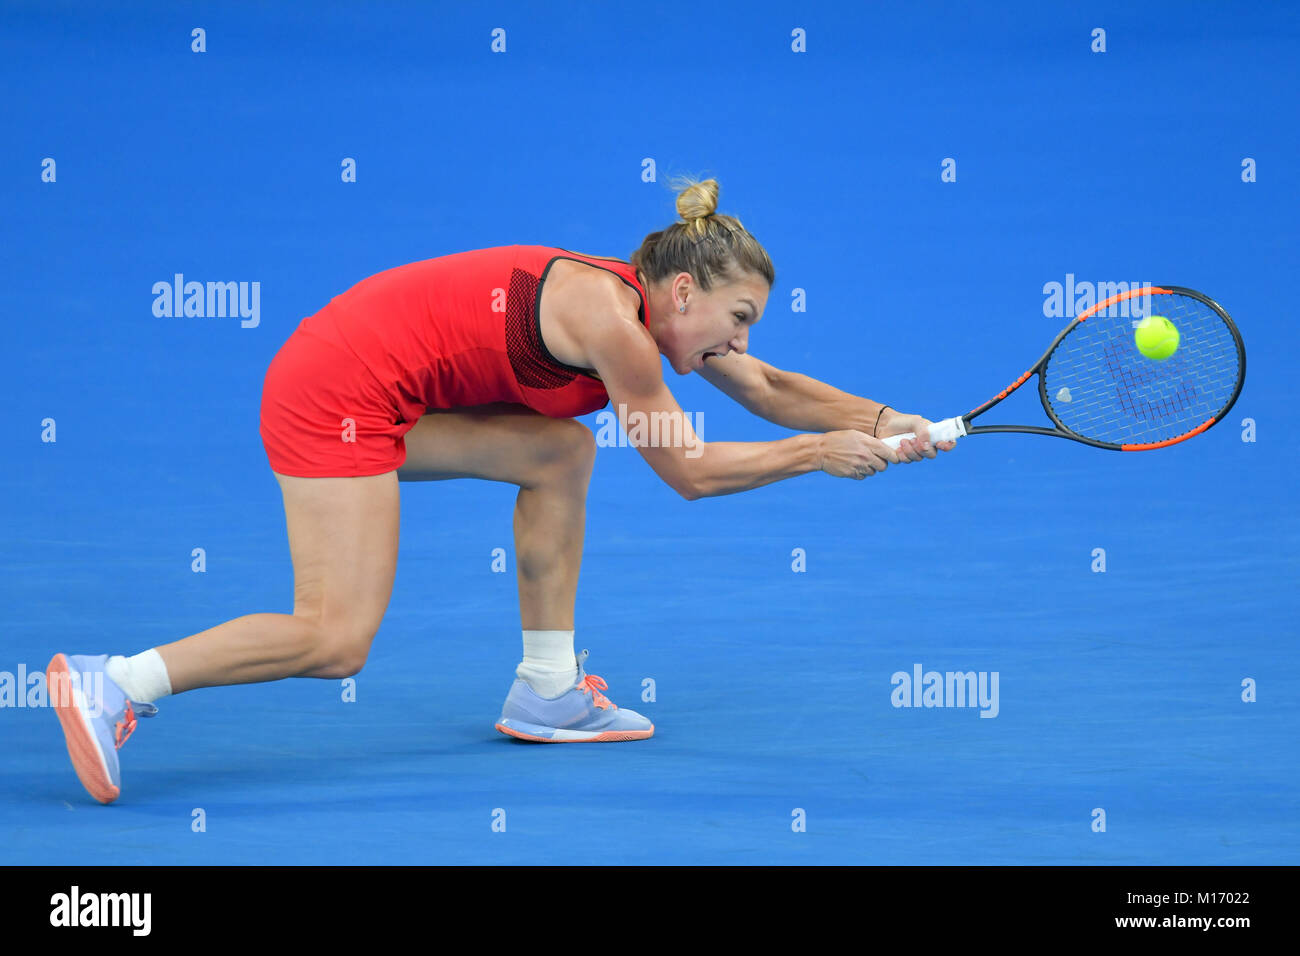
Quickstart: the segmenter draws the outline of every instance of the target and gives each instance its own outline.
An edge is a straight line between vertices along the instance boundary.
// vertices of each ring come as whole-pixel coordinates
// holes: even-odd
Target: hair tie
[[[880,420],[883,415],[883,411],[891,406],[883,405],[879,411],[875,425],[873,428],[873,437],[878,437],[878,431]]]

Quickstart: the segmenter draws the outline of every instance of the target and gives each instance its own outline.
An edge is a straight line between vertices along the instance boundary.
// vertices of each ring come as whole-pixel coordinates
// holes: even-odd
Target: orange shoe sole
[[[47,668],[47,692],[58,717],[65,735],[68,753],[79,780],[92,797],[102,804],[110,804],[120,796],[120,789],[111,782],[92,731],[74,702],[67,699],[67,693],[56,693],[55,688],[71,690],[68,661],[63,654],[56,654]]]
[[[592,737],[576,740],[547,738],[529,734],[513,729],[498,723],[494,726],[500,732],[519,739],[542,743],[581,743],[604,742],[618,742],[648,739],[653,735],[654,731],[653,725],[649,730],[641,731],[609,731],[600,733]]]

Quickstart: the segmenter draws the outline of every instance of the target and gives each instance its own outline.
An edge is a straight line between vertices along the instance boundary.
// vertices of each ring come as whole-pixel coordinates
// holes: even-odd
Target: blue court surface
[[[1280,3],[665,4],[3,4],[1,33],[4,371],[0,423],[0,690],[0,864],[452,863],[1293,864],[1300,861],[1295,405],[1299,10]],[[1123,454],[1033,435],[968,436],[951,453],[858,482],[811,474],[739,495],[685,502],[628,447],[601,447],[591,486],[576,638],[612,699],[655,720],[653,740],[606,746],[529,746],[493,730],[521,651],[511,529],[514,487],[472,480],[402,485],[402,544],[392,603],[352,697],[339,681],[307,679],[202,690],[164,699],[123,750],[123,797],[103,808],[78,785],[52,710],[18,705],[21,675],[42,671],[54,652],[135,654],[251,612],[292,610],[293,584],[281,497],[257,435],[260,388],[269,362],[300,320],[363,277],[410,261],[499,244],[538,244],[624,258],[675,217],[670,176],[717,177],[721,212],[739,217],[773,256],[778,278],[749,349],[764,360],[933,420],[967,412],[1018,377],[1069,319],[1046,314],[1049,283],[1156,282],[1197,288],[1220,302],[1240,325],[1249,360],[1245,388],[1226,422],[1170,450]],[[154,316],[152,285],[176,276],[260,284],[258,320]],[[748,414],[701,379],[665,373],[707,440],[770,440],[790,433]],[[895,707],[893,675],[915,669],[997,676],[990,706]],[[1034,394],[1017,393],[995,412],[1003,422],[1046,423]]]

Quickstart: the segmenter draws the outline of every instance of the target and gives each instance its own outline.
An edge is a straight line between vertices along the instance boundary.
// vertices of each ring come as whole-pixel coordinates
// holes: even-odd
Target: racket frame
[[[1000,433],[1023,433],[1062,437],[1103,449],[1122,451],[1150,450],[1176,444],[1204,431],[1225,417],[1234,405],[1244,385],[1246,366],[1246,359],[1243,340],[1233,320],[1219,304],[1202,293],[1181,286],[1161,285],[1135,289],[1119,293],[1087,309],[1059,333],[1036,363],[999,394],[959,418],[965,434]],[[1234,391],[1225,405],[1209,419],[1185,433],[1160,442],[1132,444],[1119,444],[1103,442],[1080,435],[1070,430],[1054,412],[1046,392],[1045,368],[1049,359],[1059,345],[1076,326],[1103,309],[1136,296],[1167,293],[1180,294],[1197,300],[1211,308],[1223,321],[1233,337],[1239,365],[1239,373]],[[970,424],[973,419],[989,410],[1018,389],[1033,375],[1038,375],[1038,390],[1041,404],[1056,428],[1021,425],[997,425],[975,426]]]

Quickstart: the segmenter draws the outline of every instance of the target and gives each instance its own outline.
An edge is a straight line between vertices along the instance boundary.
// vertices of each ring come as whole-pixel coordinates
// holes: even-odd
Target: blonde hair
[[[698,181],[688,177],[680,177],[669,182],[672,188],[681,190],[676,198],[676,208],[682,219],[663,230],[649,234],[628,261],[644,275],[649,285],[684,271],[692,276],[704,292],[710,292],[715,280],[725,284],[739,279],[747,273],[762,276],[771,288],[775,281],[775,270],[768,254],[736,218],[716,213],[720,186],[715,179]]]

